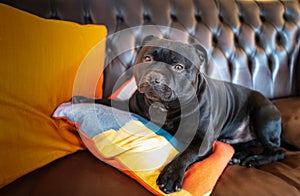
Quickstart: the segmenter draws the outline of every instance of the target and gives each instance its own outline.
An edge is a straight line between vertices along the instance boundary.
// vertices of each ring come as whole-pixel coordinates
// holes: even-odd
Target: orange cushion
[[[0,123],[1,127],[0,138],[1,147],[0,152],[0,188],[19,177],[56,159],[83,148],[81,141],[73,127],[61,120],[51,119],[51,114],[60,103],[70,100],[73,92],[88,96],[96,95],[101,98],[103,77],[100,77],[104,62],[104,52],[105,44],[98,45],[94,51],[99,52],[97,58],[89,62],[91,68],[98,68],[93,77],[87,78],[86,67],[80,66],[83,59],[92,48],[106,37],[107,32],[105,26],[95,25],[81,25],[70,22],[43,19],[0,3],[0,57],[1,61],[0,72],[1,83],[0,88]],[[73,91],[75,77],[77,82]],[[84,71],[77,74],[79,68]],[[93,90],[86,90],[90,85]]]

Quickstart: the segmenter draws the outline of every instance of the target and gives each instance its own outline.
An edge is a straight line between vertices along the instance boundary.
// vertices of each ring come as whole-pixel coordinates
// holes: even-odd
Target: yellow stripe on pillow
[[[165,165],[173,159],[179,152],[163,137],[154,133],[153,131],[147,128],[144,124],[139,121],[132,120],[126,124],[119,130],[110,130],[95,136],[93,139],[97,147],[104,157],[108,159],[111,158],[116,157],[128,168],[133,171],[146,171],[155,170],[160,168]],[[133,162],[139,163],[134,165],[133,166]]]
[[[118,130],[109,130],[97,135],[93,138],[94,143],[99,152],[103,157],[104,160],[110,159],[114,159],[121,163],[121,170],[128,170],[129,175],[134,175],[135,177],[140,183],[145,184],[161,194],[164,195],[156,184],[156,180],[161,171],[167,163],[168,163],[179,153],[169,142],[165,137],[156,134],[139,121],[131,120]]]

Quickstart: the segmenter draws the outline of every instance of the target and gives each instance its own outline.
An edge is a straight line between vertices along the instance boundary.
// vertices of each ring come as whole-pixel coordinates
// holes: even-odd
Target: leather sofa
[[[151,0],[147,1],[139,0],[47,0],[43,1],[33,0],[0,0],[0,3],[4,3],[45,18],[71,21],[83,24],[105,24],[110,35],[127,28],[144,25],[158,25],[172,27],[188,33],[195,38],[207,49],[211,62],[205,71],[209,72],[216,65],[222,75],[221,79],[242,85],[260,91],[274,102],[282,113],[283,140],[282,145],[286,152],[286,160],[266,165],[259,168],[247,168],[239,166],[228,166],[216,184],[212,195],[300,195],[300,74],[299,44],[300,40],[300,4],[298,0],[288,0],[284,1],[274,0],[247,0],[243,1],[229,0]],[[61,158],[14,181],[0,190],[0,195],[151,195],[148,191],[132,179],[95,158],[92,154],[85,150]],[[135,51],[125,55],[121,55],[111,60],[105,70],[104,96],[108,97],[112,92],[114,83],[133,65]],[[121,45],[131,45],[133,49],[140,43],[139,28],[135,28],[130,32],[131,39],[123,39]],[[108,60],[114,48],[123,47],[112,38],[107,41],[106,51]],[[161,36],[166,36],[171,32],[164,32]]]

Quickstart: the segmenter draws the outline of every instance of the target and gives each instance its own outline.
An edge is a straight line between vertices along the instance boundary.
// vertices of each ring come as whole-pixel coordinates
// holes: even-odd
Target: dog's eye
[[[185,69],[184,65],[180,64],[176,64],[174,67],[175,70],[181,72],[179,71],[183,71]]]
[[[150,62],[154,59],[151,58],[153,57],[148,55],[144,57],[144,62]]]

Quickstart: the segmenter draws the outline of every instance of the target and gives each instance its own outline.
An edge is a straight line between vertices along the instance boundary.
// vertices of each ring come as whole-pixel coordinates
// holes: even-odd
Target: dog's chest
[[[149,113],[149,120],[154,123],[160,127],[162,127],[165,123],[167,116],[167,111],[163,105],[162,103],[156,102],[158,103],[153,103],[149,108],[148,115]]]

